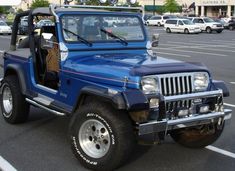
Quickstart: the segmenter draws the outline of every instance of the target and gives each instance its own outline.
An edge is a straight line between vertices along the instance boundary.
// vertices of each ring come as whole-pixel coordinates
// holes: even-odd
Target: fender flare
[[[84,96],[92,96],[99,97],[97,98],[101,101],[110,103],[115,109],[122,110],[134,111],[137,110],[147,110],[149,109],[149,105],[148,100],[145,96],[141,91],[136,89],[134,90],[126,90],[122,92],[110,93],[109,89],[107,88],[91,86],[86,86],[88,87],[83,87],[80,92],[79,96],[77,100],[76,105],[73,110],[73,113],[82,103],[84,99]]]
[[[25,95],[27,90],[26,81],[25,75],[23,70],[21,66],[17,64],[8,64],[6,68],[4,73],[4,77],[6,77],[7,76],[9,71],[12,70],[16,73],[19,80],[20,87],[21,91],[21,93]]]
[[[223,96],[226,97],[230,96],[229,90],[225,83],[224,82],[224,81],[217,80],[213,80],[212,83],[213,87],[212,88],[216,90],[218,89],[222,89],[223,91]]]

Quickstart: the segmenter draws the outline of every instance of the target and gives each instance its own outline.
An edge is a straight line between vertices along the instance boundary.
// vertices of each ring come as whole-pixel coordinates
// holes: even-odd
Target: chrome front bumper
[[[182,118],[174,120],[167,120],[165,119],[161,121],[153,121],[146,123],[144,123],[139,125],[139,135],[142,135],[155,133],[165,131],[182,128],[199,125],[211,123],[215,121],[216,119],[221,118],[224,120],[227,120],[231,118],[232,114],[232,110],[228,109],[225,109],[224,112],[218,112],[200,115],[193,116],[185,118]]]
[[[180,118],[172,120],[164,119],[160,121],[156,121],[156,120],[145,123],[139,124],[139,135],[151,134],[160,132],[165,131],[193,126],[194,126],[211,123],[218,121],[219,119],[223,121],[223,120],[227,120],[231,118],[232,116],[232,110],[228,109],[224,109],[223,111],[217,112],[213,112],[205,114],[190,114],[190,116],[184,118]],[[190,100],[202,98],[217,97],[222,97],[223,93],[222,90],[217,90],[213,91],[203,92],[188,94],[183,95],[169,96],[163,98],[166,103],[178,100]]]

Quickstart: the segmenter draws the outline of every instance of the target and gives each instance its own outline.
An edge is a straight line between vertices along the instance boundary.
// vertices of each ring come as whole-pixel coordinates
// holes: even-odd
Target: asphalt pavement
[[[2,117],[0,117],[0,171],[3,166],[1,164],[5,162],[5,166],[20,171],[85,171],[86,169],[82,167],[71,152],[67,136],[68,126],[70,118],[66,117],[57,117],[43,110],[32,107],[28,123],[16,125],[10,125],[6,123]],[[235,167],[235,115],[226,127],[222,135],[212,146],[202,149],[191,149],[180,146],[169,137],[162,144],[153,146],[138,146],[131,157],[124,166],[118,169],[120,171],[129,171],[131,170],[140,171],[144,170],[149,171],[186,171],[190,170],[194,171],[219,171],[224,170],[229,171],[233,171]],[[230,89],[230,97],[225,99],[225,107],[235,110],[235,31],[230,31],[226,30],[220,34],[215,33],[209,34],[205,33],[188,35],[183,34],[167,33],[161,28],[157,27],[149,27],[149,35],[156,33],[160,33],[160,43],[156,50],[157,55],[168,58],[177,60],[202,62],[210,69],[214,79],[224,80]],[[10,36],[0,36],[0,51],[9,49]],[[2,68],[0,73],[2,76]]]

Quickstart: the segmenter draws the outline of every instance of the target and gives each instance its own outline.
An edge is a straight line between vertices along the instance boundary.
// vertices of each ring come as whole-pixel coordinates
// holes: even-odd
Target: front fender
[[[89,86],[82,88],[79,97],[77,101],[77,104],[73,111],[75,111],[78,106],[80,106],[80,105],[86,96],[93,96],[97,98],[98,100],[106,102],[111,104],[115,109],[132,111],[137,110],[148,110],[149,108],[148,100],[147,99],[142,92],[137,89],[135,90],[126,90],[122,92],[114,91],[112,91],[112,89]]]

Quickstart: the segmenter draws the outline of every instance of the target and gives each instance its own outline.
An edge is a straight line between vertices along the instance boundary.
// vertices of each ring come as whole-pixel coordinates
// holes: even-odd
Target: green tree
[[[97,0],[87,0],[86,3],[86,5],[100,5],[99,1]],[[80,5],[80,0],[76,0],[78,5],[79,3]],[[109,5],[107,1],[106,3],[102,4],[103,5]]]
[[[101,3],[97,0],[87,0],[86,3],[86,5],[104,5],[105,7],[105,5],[109,6],[110,5],[108,1],[108,0],[107,1],[107,2],[103,4],[99,4]],[[140,6],[138,2],[136,2],[136,3],[131,6],[135,6],[134,7]],[[80,0],[76,0],[78,5],[79,3],[80,5]],[[125,4],[124,4],[122,5],[127,5]]]
[[[32,9],[39,7],[48,7],[50,5],[48,1],[49,0],[34,0],[30,7]]]
[[[17,13],[22,13],[23,11],[22,7],[21,9],[20,7],[18,10],[17,8]]]
[[[0,14],[8,14],[9,12],[10,6],[0,6]]]
[[[174,13],[175,12],[179,12],[180,11],[180,7],[178,3],[177,4],[176,0],[165,0],[164,6],[162,7],[164,7],[164,11],[167,12]]]

